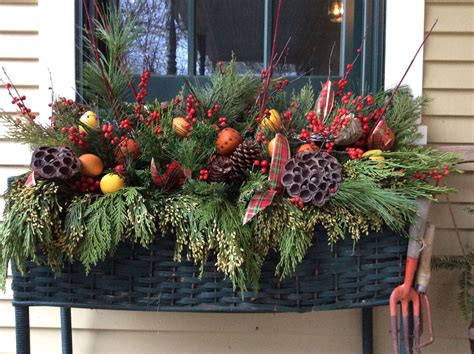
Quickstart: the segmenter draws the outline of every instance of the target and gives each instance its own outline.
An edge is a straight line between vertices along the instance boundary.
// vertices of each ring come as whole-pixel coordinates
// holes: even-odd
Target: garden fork
[[[408,246],[404,283],[394,289],[390,297],[390,310],[392,338],[392,346],[395,354],[399,354],[398,335],[397,303],[401,302],[402,312],[403,335],[405,352],[410,354],[409,333],[409,303],[412,302],[413,306],[414,346],[416,353],[419,353],[420,303],[418,294],[412,286],[420,252],[422,239],[425,232],[426,222],[431,202],[426,199],[417,199],[417,205],[418,213],[409,229],[409,236],[410,240]]]

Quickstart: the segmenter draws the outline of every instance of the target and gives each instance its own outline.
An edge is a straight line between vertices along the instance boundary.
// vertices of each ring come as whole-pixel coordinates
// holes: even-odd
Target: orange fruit
[[[187,122],[185,118],[181,117],[177,117],[172,119],[172,127],[176,134],[182,138],[186,138],[187,136],[188,138],[191,133],[192,129],[190,128],[190,124]]]
[[[218,154],[226,156],[231,155],[242,142],[242,137],[240,133],[236,130],[232,128],[224,128],[218,135],[216,142],[216,147]]]
[[[310,144],[304,144],[300,146],[299,146],[297,150],[297,154],[305,152],[316,152],[320,149],[318,147]]]
[[[276,133],[282,130],[282,123],[280,115],[278,111],[274,109],[269,110],[270,115],[268,117],[264,117],[262,120],[260,125],[262,129],[268,130],[274,133]]]
[[[268,153],[270,157],[271,158],[273,154],[274,145],[275,145],[276,138],[273,138],[268,144],[267,149],[268,147]]]
[[[100,175],[103,171],[104,167],[102,160],[97,155],[91,154],[84,154],[79,157],[79,159],[81,163],[81,173],[86,176],[93,177]]]
[[[102,177],[101,181],[100,182],[100,187],[103,194],[107,194],[115,192],[125,187],[125,181],[123,177],[117,174],[113,173],[109,173]]]
[[[127,139],[125,143],[125,141],[121,143],[115,153],[115,157],[117,162],[122,163],[125,161],[125,156],[129,156],[134,159],[138,157],[140,153],[139,145],[138,144],[135,140],[131,139]]]

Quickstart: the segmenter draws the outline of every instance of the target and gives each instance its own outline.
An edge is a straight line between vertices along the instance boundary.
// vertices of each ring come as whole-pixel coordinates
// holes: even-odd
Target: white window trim
[[[55,95],[75,99],[75,93],[75,0],[39,0],[38,5],[40,21],[39,28],[39,67],[40,73],[39,92],[41,105],[39,109],[41,122],[46,122],[51,113],[51,108],[47,106],[51,101],[51,88],[50,71]]]

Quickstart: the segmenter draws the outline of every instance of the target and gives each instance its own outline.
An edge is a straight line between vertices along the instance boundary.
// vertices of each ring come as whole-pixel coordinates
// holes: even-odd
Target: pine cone
[[[254,141],[250,140],[245,140],[247,141],[242,142],[231,155],[230,158],[232,162],[234,177],[240,180],[245,179],[246,172],[251,169],[253,165],[255,160],[259,158],[261,154],[261,150],[258,144]]]
[[[230,180],[234,175],[233,171],[231,158],[227,156],[217,155],[211,155],[208,160],[208,167],[209,175],[208,180],[212,182],[224,182]]]
[[[342,176],[342,168],[336,158],[325,152],[304,152],[295,156],[287,162],[282,178],[282,182],[285,187],[288,194],[293,197],[299,197],[304,203],[311,202],[314,206],[322,207],[339,189]]]

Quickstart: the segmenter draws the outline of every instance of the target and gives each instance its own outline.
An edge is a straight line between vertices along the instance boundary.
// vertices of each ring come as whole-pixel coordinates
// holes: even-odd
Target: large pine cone
[[[218,155],[214,154],[209,157],[207,165],[208,165],[208,169],[209,175],[208,180],[212,182],[225,182],[231,180],[234,175],[233,166],[232,162],[230,157],[226,156]]]
[[[245,179],[246,172],[251,169],[253,165],[255,160],[259,158],[261,154],[261,150],[258,144],[254,141],[250,140],[245,140],[247,141],[242,142],[231,155],[230,158],[231,159],[234,172],[236,178],[241,180]]]
[[[318,207],[322,207],[339,189],[342,176],[342,168],[336,158],[325,152],[304,152],[295,156],[286,163],[282,179],[282,182],[285,187],[288,194],[293,197],[299,197],[305,203],[309,202]]]

